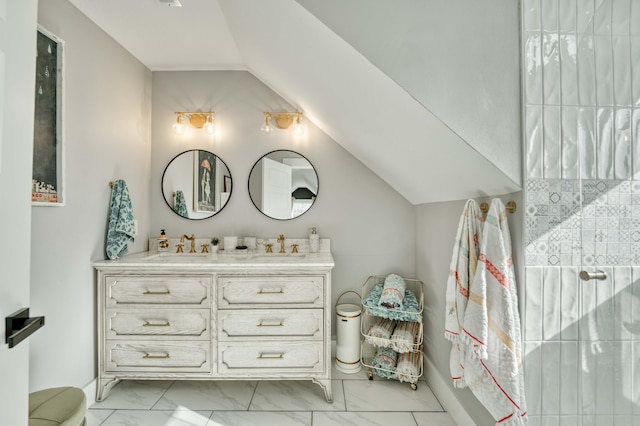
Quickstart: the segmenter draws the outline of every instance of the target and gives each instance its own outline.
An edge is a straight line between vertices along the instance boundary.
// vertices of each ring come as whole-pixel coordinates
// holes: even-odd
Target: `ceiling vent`
[[[168,6],[173,7],[182,7],[182,5],[179,0],[157,0],[159,4]]]

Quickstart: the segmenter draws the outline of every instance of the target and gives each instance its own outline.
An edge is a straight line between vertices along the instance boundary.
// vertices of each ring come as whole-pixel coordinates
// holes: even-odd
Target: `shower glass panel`
[[[525,286],[524,303],[525,377],[529,415],[534,425],[640,425],[640,0],[522,0],[524,154],[525,158]]]

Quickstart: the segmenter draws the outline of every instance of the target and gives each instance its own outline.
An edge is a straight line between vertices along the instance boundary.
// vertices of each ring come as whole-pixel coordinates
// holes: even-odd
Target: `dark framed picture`
[[[60,206],[64,205],[63,141],[64,137],[63,116],[63,98],[64,94],[63,79],[63,62],[64,42],[40,26],[37,32],[37,46],[35,96],[34,127],[33,171],[32,180],[32,204],[42,206]]]
[[[194,153],[194,211],[199,212],[215,212],[215,194],[216,156],[209,152],[197,149]]]
[[[225,193],[231,192],[231,186],[232,184],[231,177],[227,175],[225,175],[224,178],[224,191],[222,192],[227,192]]]

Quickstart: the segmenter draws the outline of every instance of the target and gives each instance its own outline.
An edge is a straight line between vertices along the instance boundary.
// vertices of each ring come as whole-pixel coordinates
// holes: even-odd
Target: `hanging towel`
[[[135,229],[132,206],[127,186],[124,180],[115,180],[112,191],[111,202],[108,221],[108,229],[106,243],[106,254],[109,259],[117,259],[127,253],[127,241],[134,241]]]
[[[181,216],[185,218],[189,218],[188,213],[187,207],[183,191],[178,190],[175,192],[174,207],[174,211]]]
[[[478,267],[469,289],[469,301],[465,312],[463,326],[463,339],[468,347],[464,367],[466,383],[477,398],[489,411],[500,426],[524,425],[526,420],[520,322],[510,236],[504,206],[500,199],[493,199],[485,221],[481,243]]]
[[[476,271],[480,247],[481,234],[483,223],[483,216],[475,200],[471,199],[465,203],[464,209],[459,221],[452,256],[446,292],[446,302],[445,337],[452,342],[450,358],[450,371],[454,387],[461,388],[466,386],[463,367],[466,346],[459,339],[469,296],[469,287]]]
[[[405,296],[406,284],[403,278],[396,274],[391,274],[386,277],[380,299],[378,303],[381,306],[392,309],[402,309],[403,305],[403,300]]]

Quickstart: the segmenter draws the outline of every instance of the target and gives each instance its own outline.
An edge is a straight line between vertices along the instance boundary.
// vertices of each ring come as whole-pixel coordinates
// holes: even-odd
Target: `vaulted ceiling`
[[[517,130],[506,136],[476,138],[474,127],[456,119],[456,108],[442,107],[446,102],[429,103],[429,97],[414,91],[410,84],[399,84],[403,76],[385,68],[385,63],[362,53],[367,50],[353,40],[340,37],[338,28],[303,6],[304,1],[284,0],[181,0],[182,7],[169,7],[158,0],[69,0],[80,10],[151,70],[248,70],[293,106],[305,112],[305,116],[366,165],[413,204],[454,200],[513,192],[520,189],[520,161],[519,122],[510,125]],[[516,86],[513,103],[519,106],[519,94]],[[334,2],[332,14],[340,12],[340,4]],[[484,113],[487,117],[500,112],[487,109]],[[460,90],[475,91],[474,87],[465,88],[462,81]],[[363,0],[349,0],[352,7]],[[459,107],[474,108],[467,102]],[[520,112],[511,112],[518,120]]]

